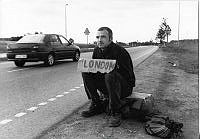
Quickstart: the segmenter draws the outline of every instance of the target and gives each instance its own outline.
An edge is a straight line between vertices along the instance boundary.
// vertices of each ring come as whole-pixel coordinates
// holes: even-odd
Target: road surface
[[[41,63],[27,63],[24,68],[15,67],[13,62],[4,62],[0,63],[0,131],[0,139],[28,139],[33,138],[52,125],[64,119],[76,109],[84,104],[88,101],[84,91],[81,75],[77,70],[77,63],[73,62],[70,60],[63,60],[58,62],[52,67],[46,67]],[[150,55],[158,49],[158,47],[149,46],[145,47],[129,48],[127,49],[130,54],[133,61],[134,67],[146,59]],[[82,53],[81,57],[87,58],[91,57],[91,52],[89,53]]]

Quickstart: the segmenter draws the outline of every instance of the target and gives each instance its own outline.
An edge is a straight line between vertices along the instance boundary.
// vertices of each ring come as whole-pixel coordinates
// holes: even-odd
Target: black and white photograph
[[[200,139],[199,102],[199,0],[0,0],[0,139],[163,139]]]

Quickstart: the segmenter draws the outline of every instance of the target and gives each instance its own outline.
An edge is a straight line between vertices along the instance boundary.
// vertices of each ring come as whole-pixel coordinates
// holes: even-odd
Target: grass
[[[93,44],[84,44],[80,43],[76,43],[74,44],[78,46],[82,49],[83,48],[94,48],[96,46]]]
[[[178,63],[179,68],[182,69],[188,73],[194,74],[198,74],[199,72],[199,45],[198,40],[181,40],[178,48],[177,43],[170,43],[166,45],[166,47],[161,48],[163,51],[171,53],[175,56],[175,59],[172,60]]]
[[[89,48],[94,48],[96,46],[93,44],[85,44],[79,43],[75,43],[75,45],[79,46],[81,50],[81,52],[92,52],[94,50]]]
[[[0,53],[5,53],[6,52],[6,48],[8,44],[14,43],[16,41],[0,41]]]

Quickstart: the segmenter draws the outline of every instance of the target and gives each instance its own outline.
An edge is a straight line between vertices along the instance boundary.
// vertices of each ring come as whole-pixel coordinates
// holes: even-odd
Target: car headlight
[[[31,48],[33,48],[32,52],[37,52],[39,48],[40,47],[36,45]]]
[[[36,46],[33,46],[33,49],[38,49],[40,47]]]

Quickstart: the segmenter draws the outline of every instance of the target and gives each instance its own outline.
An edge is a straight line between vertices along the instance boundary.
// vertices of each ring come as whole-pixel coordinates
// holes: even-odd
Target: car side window
[[[68,39],[66,39],[62,36],[59,36],[60,39],[62,44],[67,45],[70,43],[66,40]]]
[[[51,35],[50,39],[50,43],[53,45],[56,45],[61,44],[57,36],[55,35]]]

